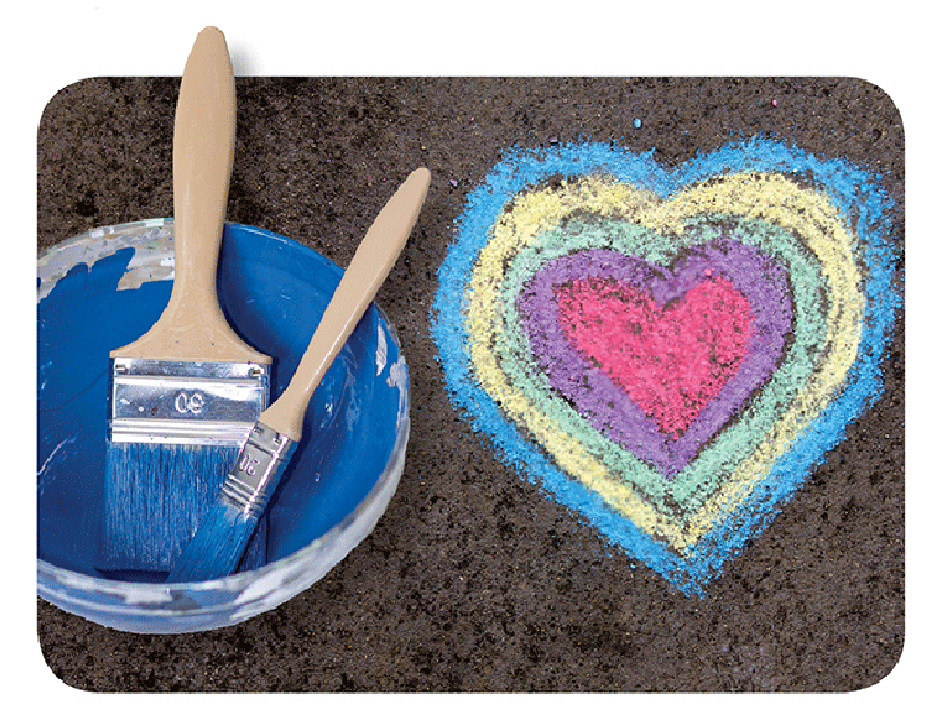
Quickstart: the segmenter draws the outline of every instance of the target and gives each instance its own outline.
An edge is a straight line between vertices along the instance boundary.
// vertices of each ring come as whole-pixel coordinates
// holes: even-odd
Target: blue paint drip
[[[898,308],[902,308],[902,289],[894,270],[899,251],[892,245],[889,214],[894,205],[883,192],[878,175],[840,159],[822,160],[800,149],[764,138],[754,137],[732,142],[666,172],[655,163],[652,151],[638,154],[600,144],[568,145],[550,150],[517,150],[508,152],[479,186],[469,194],[466,208],[457,221],[456,238],[438,272],[439,286],[431,311],[431,331],[444,372],[450,400],[475,431],[490,436],[505,462],[538,484],[556,500],[580,512],[608,538],[628,554],[641,559],[685,593],[704,595],[706,585],[720,574],[724,564],[750,537],[757,535],[803,483],[807,475],[844,436],[845,427],[881,395],[883,388],[881,365]],[[749,502],[750,513],[731,517],[690,548],[688,560],[652,539],[563,472],[537,447],[525,439],[472,377],[464,320],[465,285],[479,252],[489,238],[489,227],[513,196],[557,173],[573,177],[601,172],[649,189],[665,200],[686,186],[712,177],[749,170],[797,174],[815,183],[848,218],[857,218],[856,231],[862,246],[856,249],[868,273],[865,282],[867,305],[861,344],[843,390],[773,468],[766,482],[759,484]]]

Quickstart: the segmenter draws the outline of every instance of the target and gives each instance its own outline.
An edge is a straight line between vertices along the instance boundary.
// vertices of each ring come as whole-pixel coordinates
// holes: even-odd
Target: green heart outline
[[[505,375],[539,408],[548,410],[560,423],[561,430],[581,439],[585,447],[661,512],[675,517],[682,524],[718,491],[735,466],[749,456],[777,419],[775,412],[781,402],[776,393],[782,386],[797,387],[815,372],[823,357],[827,330],[825,318],[814,311],[828,291],[818,265],[790,231],[766,221],[713,213],[691,218],[686,237],[654,231],[629,221],[603,218],[597,220],[575,219],[536,238],[535,242],[517,253],[509,262],[499,295],[502,299],[501,328],[496,332],[494,352]],[[792,327],[795,335],[776,370],[734,423],[726,423],[683,471],[669,481],[626,449],[600,433],[553,388],[544,373],[524,365],[532,356],[514,300],[540,265],[574,251],[605,247],[668,267],[685,248],[708,243],[727,236],[764,251],[786,267],[794,312]],[[811,360],[802,351],[803,347],[822,348]],[[569,237],[586,234],[587,240],[568,243]]]

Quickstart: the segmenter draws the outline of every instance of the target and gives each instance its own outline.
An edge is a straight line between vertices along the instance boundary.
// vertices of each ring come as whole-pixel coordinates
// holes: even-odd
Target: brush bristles
[[[235,571],[257,523],[257,519],[222,500],[217,500],[201,523],[191,542],[184,550],[167,579],[168,583],[187,582],[198,582],[228,575]]]
[[[107,465],[104,496],[104,519],[97,565],[101,571],[169,572],[196,530],[201,518],[216,500],[221,485],[239,455],[239,447],[132,443],[109,443],[107,451]],[[247,565],[255,567],[264,563],[264,537],[247,555]]]

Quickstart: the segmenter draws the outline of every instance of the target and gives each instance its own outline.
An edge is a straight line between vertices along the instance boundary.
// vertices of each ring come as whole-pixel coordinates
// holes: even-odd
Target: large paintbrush
[[[226,42],[220,31],[210,26],[199,33],[184,69],[175,119],[173,149],[175,276],[168,305],[154,326],[138,340],[111,352],[111,376],[104,523],[97,566],[102,570],[167,572],[193,534],[200,518],[219,490],[221,478],[236,459],[241,444],[268,403],[270,358],[249,346],[234,333],[224,316],[217,299],[217,268],[233,158],[235,126],[235,84]]]

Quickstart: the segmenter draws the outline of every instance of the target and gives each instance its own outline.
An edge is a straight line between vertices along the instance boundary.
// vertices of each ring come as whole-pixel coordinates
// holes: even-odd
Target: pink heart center
[[[725,277],[712,277],[660,308],[650,295],[609,278],[588,278],[555,287],[559,321],[565,336],[575,349],[604,372],[667,433],[677,437],[683,434],[699,413],[737,372],[752,333],[752,320],[748,300]]]

